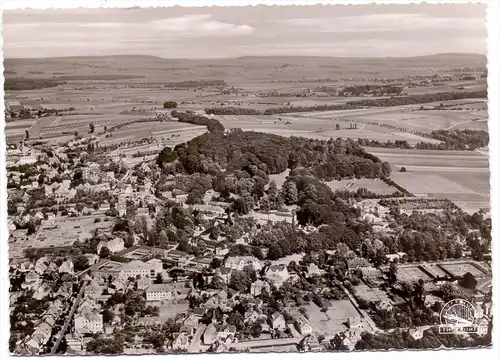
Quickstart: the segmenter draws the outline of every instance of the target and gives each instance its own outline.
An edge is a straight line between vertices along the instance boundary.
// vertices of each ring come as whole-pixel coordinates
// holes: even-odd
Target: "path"
[[[237,343],[232,343],[229,347],[239,350],[250,348],[261,347],[266,347],[281,346],[298,344],[300,340],[296,338],[292,337],[292,338],[268,339],[264,340],[248,341]]]
[[[201,337],[205,330],[207,326],[208,325],[202,324],[198,329],[195,334],[188,349],[188,353],[199,353],[200,349]]]
[[[72,318],[73,318],[75,312],[83,296],[84,291],[89,281],[85,281],[82,285],[77,297],[74,302],[72,307],[62,328],[58,335],[58,337],[51,350],[50,355],[55,355],[56,352],[61,342],[67,331]]]

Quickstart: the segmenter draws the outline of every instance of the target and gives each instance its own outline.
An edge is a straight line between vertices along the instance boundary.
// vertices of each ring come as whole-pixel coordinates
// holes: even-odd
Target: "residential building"
[[[181,332],[174,340],[172,343],[172,348],[175,350],[187,350],[189,347],[190,343],[189,338],[187,334],[183,332]]]
[[[103,332],[103,319],[102,315],[94,311],[85,311],[82,313],[80,313],[75,316],[74,325],[76,331],[82,334],[89,333],[96,333]]]
[[[260,280],[258,280],[251,284],[250,294],[254,296],[258,296],[263,292],[261,291],[266,290],[267,294],[270,294],[270,286],[267,282]]]
[[[225,267],[235,270],[243,270],[244,267],[250,265],[257,271],[261,269],[262,268],[262,264],[256,257],[252,256],[231,256],[233,257],[228,257],[225,262]]]
[[[302,335],[311,334],[313,330],[308,320],[302,315],[301,315],[295,319],[295,325],[297,329]]]
[[[118,277],[123,280],[125,280],[131,277],[135,278],[146,277],[155,278],[158,273],[162,273],[163,268],[161,260],[157,259],[152,259],[147,262],[144,262],[139,260],[135,260],[128,263],[123,264],[119,270]]]
[[[151,284],[146,290],[146,301],[155,301],[170,300],[174,299],[175,295],[175,288],[170,284]]]
[[[276,330],[284,331],[286,328],[286,323],[284,318],[283,315],[277,312],[273,313],[271,318],[272,326],[273,329]]]
[[[285,281],[289,279],[289,274],[286,266],[282,264],[280,265],[273,265],[268,268],[265,275],[265,278],[269,280],[275,286],[279,288]]]
[[[100,254],[101,250],[103,247],[107,247],[112,254],[119,252],[124,250],[124,240],[120,238],[116,238],[109,241],[100,241],[97,247],[97,254]]]

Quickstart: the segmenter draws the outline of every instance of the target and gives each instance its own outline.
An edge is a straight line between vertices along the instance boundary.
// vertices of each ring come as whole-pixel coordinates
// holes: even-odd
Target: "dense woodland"
[[[431,132],[430,135],[434,139],[442,141],[440,144],[425,143],[421,142],[416,145],[416,149],[445,150],[474,150],[488,146],[489,140],[489,135],[487,131],[471,130],[466,129],[462,130],[436,130]]]
[[[365,95],[378,96],[382,96],[390,94],[393,95],[400,95],[403,91],[403,87],[394,85],[357,85],[353,86],[346,86],[339,92],[339,96],[361,96]]]
[[[54,87],[65,84],[66,82],[58,80],[46,79],[38,79],[16,78],[5,78],[4,91],[12,91],[29,90],[42,89],[47,88]]]
[[[432,150],[474,150],[488,146],[489,140],[489,135],[487,131],[479,130],[470,130],[466,129],[462,130],[456,129],[458,130],[433,130],[428,136],[441,142],[437,144],[428,142],[420,142],[412,146],[405,140],[387,141],[383,141],[364,139],[358,139],[357,143],[361,146],[385,148],[413,149]]]

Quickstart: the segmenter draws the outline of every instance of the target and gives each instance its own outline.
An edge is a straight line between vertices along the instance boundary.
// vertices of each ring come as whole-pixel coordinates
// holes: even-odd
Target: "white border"
[[[494,319],[493,333],[494,349],[454,350],[434,352],[430,351],[404,351],[403,355],[399,351],[383,352],[327,353],[289,353],[277,355],[293,359],[301,360],[305,358],[325,359],[334,357],[339,359],[350,360],[355,356],[359,359],[395,360],[402,356],[408,359],[415,359],[426,356],[457,360],[469,360],[470,356],[487,359],[500,359],[500,323],[499,300],[498,261],[500,254],[500,238],[499,222],[500,170],[500,138],[500,102],[500,74],[499,70],[500,58],[499,50],[500,44],[500,0],[477,1],[455,0],[428,0],[427,3],[487,3],[488,53],[488,73],[490,153],[491,212],[493,221],[492,242],[492,251],[495,261],[493,266],[494,300],[494,314],[498,314]],[[123,8],[137,6],[145,7],[158,6],[208,6],[284,5],[342,4],[347,5],[376,4],[397,4],[420,3],[420,1],[393,0],[389,1],[352,0],[322,1],[291,1],[281,0],[242,1],[214,0],[210,1],[190,0],[85,0],[1,0],[2,14],[4,9],[42,8],[78,8],[119,7]],[[8,350],[9,320],[7,222],[6,199],[5,148],[5,137],[0,135],[0,220],[0,292],[0,359],[10,358]],[[275,354],[217,354],[217,360],[232,359],[236,356],[240,359],[271,359]],[[4,128],[3,76],[2,75],[0,91],[2,95],[0,110],[2,117],[0,128]],[[188,358],[207,359],[209,355],[192,355]],[[112,358],[128,360],[131,356],[117,356]],[[70,358],[81,359],[101,358],[92,356]],[[67,359],[67,357],[56,356],[51,358]],[[3,75],[3,61],[0,64],[0,69]],[[153,358],[164,358],[164,356],[157,356]],[[0,52],[3,58],[3,53],[0,47]],[[14,357],[22,359],[29,357]],[[0,39],[1,46],[4,40]]]

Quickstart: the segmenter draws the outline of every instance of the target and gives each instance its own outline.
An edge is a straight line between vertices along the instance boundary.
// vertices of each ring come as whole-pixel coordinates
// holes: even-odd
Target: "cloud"
[[[343,33],[348,32],[376,32],[387,31],[419,31],[460,30],[464,29],[475,30],[485,30],[484,19],[478,18],[461,18],[433,17],[422,14],[406,14],[374,14],[354,16],[345,16],[329,18],[295,18],[283,20],[279,20],[278,22],[288,26],[314,31]]]
[[[150,24],[154,26],[156,31],[175,32],[191,36],[222,36],[245,35],[249,35],[255,30],[253,27],[246,25],[239,25],[213,20],[211,15],[206,14],[202,15],[188,15],[180,17],[151,21]]]

